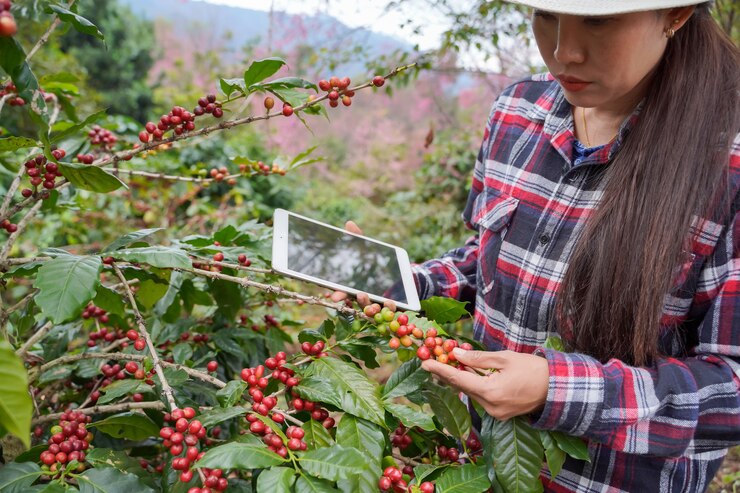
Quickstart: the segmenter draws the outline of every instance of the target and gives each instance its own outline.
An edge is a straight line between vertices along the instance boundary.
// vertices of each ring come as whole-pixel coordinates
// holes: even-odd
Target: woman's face
[[[664,33],[665,28],[671,26],[669,11],[652,11],[594,17],[559,14],[539,10],[534,12],[533,29],[538,48],[549,70],[559,81],[569,102],[575,106],[600,108],[623,113],[630,112],[645,94],[652,75],[665,50],[668,41]]]

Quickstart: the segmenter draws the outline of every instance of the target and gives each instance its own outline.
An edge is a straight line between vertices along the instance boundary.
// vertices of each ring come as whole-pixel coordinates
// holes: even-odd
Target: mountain
[[[206,29],[214,36],[223,36],[229,47],[237,51],[243,46],[259,38],[259,43],[264,47],[269,35],[270,16],[268,12],[191,0],[118,0],[121,4],[129,6],[134,13],[150,20],[166,20],[169,24],[187,29],[195,25],[199,29]],[[339,43],[344,47],[354,45],[362,46],[367,52],[367,58],[372,59],[399,49],[410,50],[413,45],[400,39],[361,28],[351,28],[333,17],[325,14],[317,14],[312,16],[287,14],[283,12],[273,12],[273,46],[288,51],[297,44],[302,43],[330,50]],[[363,64],[355,63],[339,65],[346,71],[350,73]],[[193,35],[202,36],[207,33],[186,33],[187,36]]]

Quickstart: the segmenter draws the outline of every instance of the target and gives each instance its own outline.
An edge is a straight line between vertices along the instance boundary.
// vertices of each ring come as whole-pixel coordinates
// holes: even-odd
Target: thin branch
[[[267,284],[258,282],[245,278],[231,276],[216,272],[208,271],[200,269],[178,269],[183,271],[188,272],[202,276],[225,280],[239,284],[244,287],[252,287],[278,295],[301,300],[309,304],[318,305],[333,309],[344,314],[359,318],[371,320],[371,318],[365,315],[364,312],[349,307],[342,302],[338,303],[328,302],[322,299],[316,297],[304,295],[284,289],[280,286]]]
[[[0,254],[0,264],[7,258],[14,243],[23,231],[25,227],[40,209],[44,202],[39,201],[29,210],[17,225],[17,230],[9,236]]]
[[[6,195],[0,208],[0,216],[4,216],[6,213],[13,197],[19,186],[21,179],[24,174],[26,169],[22,164],[19,169],[9,187],[6,193]],[[2,106],[5,98],[0,98],[0,111],[2,110]]]
[[[43,365],[39,368],[38,375],[54,367],[82,360],[91,359],[116,360],[124,360],[141,362],[145,360],[148,356],[136,354],[116,353],[88,352],[72,355],[66,355],[51,361]],[[163,368],[172,368],[183,371],[193,377],[219,388],[225,387],[226,383],[206,373],[182,365],[159,360]],[[34,377],[29,379],[33,381]]]
[[[26,57],[26,62],[32,58],[35,54],[48,40],[51,34],[61,22],[61,20],[57,15],[54,20],[50,25],[46,32],[39,39],[36,44],[28,54]],[[68,10],[74,4],[76,0],[70,0],[67,6]]]
[[[128,296],[140,334],[144,337],[151,356],[155,371],[159,377],[163,392],[168,402],[171,411],[177,409],[178,407],[174,399],[174,394],[172,389],[167,381],[162,368],[158,353],[146,328],[143,317],[139,311],[132,291],[119,267],[115,264],[113,264],[114,271],[124,286],[125,291]]]
[[[113,413],[124,411],[139,409],[149,409],[160,410],[164,409],[164,404],[160,401],[147,401],[145,402],[128,402],[110,405],[99,405],[88,408],[79,408],[73,411],[87,415]],[[46,415],[40,416],[32,421],[32,425],[37,425],[57,420],[65,413],[55,413]]]
[[[174,181],[192,182],[194,183],[209,184],[217,181],[213,178],[191,177],[186,177],[175,175],[169,175],[162,173],[158,173],[118,168],[101,168],[105,171],[112,173],[119,173],[128,174],[134,176],[140,176],[150,178]],[[226,176],[222,179],[224,180],[235,178],[245,177],[246,175],[240,173]],[[258,173],[252,173],[252,175],[256,175]]]
[[[22,358],[27,354],[28,350],[46,335],[53,326],[53,322],[49,321],[37,330],[23,345],[23,346],[16,351],[16,354]]]

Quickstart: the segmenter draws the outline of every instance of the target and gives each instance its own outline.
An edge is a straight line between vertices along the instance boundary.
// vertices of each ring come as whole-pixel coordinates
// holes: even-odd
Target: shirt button
[[[551,239],[549,235],[547,234],[543,234],[539,237],[539,241],[541,245],[546,245],[550,240]]]

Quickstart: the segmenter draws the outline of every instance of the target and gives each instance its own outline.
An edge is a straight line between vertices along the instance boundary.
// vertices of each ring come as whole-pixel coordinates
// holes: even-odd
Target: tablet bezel
[[[289,269],[288,265],[288,245],[290,216],[314,223],[319,226],[332,229],[342,233],[391,248],[395,251],[402,279],[407,302],[403,303],[395,300],[391,300],[401,309],[418,312],[421,308],[407,252],[403,248],[364,236],[348,232],[346,230],[279,208],[274,211],[273,223],[272,267],[274,271],[290,277],[319,285],[327,288],[346,292],[355,296],[361,292],[356,289]],[[374,293],[367,293],[372,301],[382,303],[389,299]]]

